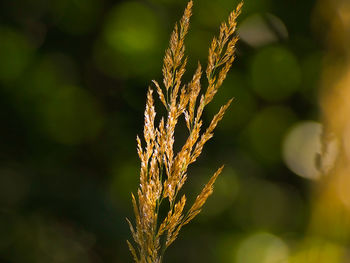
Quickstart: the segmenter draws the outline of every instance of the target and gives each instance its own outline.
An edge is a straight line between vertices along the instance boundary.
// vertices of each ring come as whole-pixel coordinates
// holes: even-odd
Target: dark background
[[[103,0],[4,0],[0,6],[0,262],[32,263],[45,262],[132,262],[126,243],[131,237],[125,218],[133,218],[130,196],[138,187],[139,165],[136,150],[136,134],[142,135],[146,91],[152,79],[162,82],[161,70],[163,57],[174,23],[179,20],[187,1],[171,0],[119,1]],[[282,153],[284,139],[290,128],[307,120],[319,120],[317,97],[323,51],[322,24],[315,13],[316,1],[288,0],[246,0],[239,20],[241,39],[238,45],[237,58],[232,69],[213,102],[207,108],[204,118],[207,124],[223,103],[233,96],[235,101],[216,130],[215,136],[205,147],[202,155],[192,167],[185,191],[191,201],[221,163],[226,165],[223,174],[218,179],[215,191],[199,216],[182,230],[177,240],[167,252],[165,262],[235,262],[240,263],[261,262],[266,263],[283,262],[296,241],[303,237],[309,221],[311,184],[307,172],[300,177],[287,168]],[[184,78],[189,81],[198,61],[206,65],[207,51],[212,37],[217,34],[220,23],[239,2],[234,0],[196,0],[194,4],[190,30],[186,43],[189,64]],[[185,134],[178,130],[179,139]]]

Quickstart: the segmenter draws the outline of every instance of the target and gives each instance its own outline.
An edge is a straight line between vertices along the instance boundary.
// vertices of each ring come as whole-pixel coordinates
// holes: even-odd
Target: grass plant
[[[163,67],[163,88],[157,81],[153,81],[154,87],[166,111],[166,115],[160,118],[159,123],[155,123],[156,113],[153,96],[153,89],[149,87],[144,118],[144,147],[141,142],[141,138],[137,137],[137,148],[139,157],[141,161],[140,182],[136,197],[132,194],[132,200],[135,217],[135,226],[128,220],[135,244],[127,243],[136,263],[161,263],[166,250],[176,239],[182,227],[190,222],[201,210],[208,197],[212,194],[214,183],[222,170],[223,166],[217,170],[199,194],[190,208],[185,211],[186,197],[184,193],[180,198],[179,193],[188,176],[187,171],[190,164],[194,163],[202,151],[205,144],[213,135],[213,131],[231,103],[232,99],[222,106],[205,130],[202,130],[202,117],[203,111],[207,104],[211,102],[225,78],[235,58],[235,51],[238,38],[236,33],[237,19],[241,11],[242,2],[230,14],[227,22],[221,24],[218,37],[214,37],[209,48],[208,62],[205,72],[207,83],[206,91],[201,90],[202,65],[199,63],[191,81],[186,84],[182,84],[182,77],[185,72],[186,63],[184,39],[188,32],[193,3],[191,0],[187,5],[182,18],[176,25],[171,35],[169,48],[166,50]],[[181,149],[175,154],[174,150],[174,139],[175,127],[183,114],[189,134]],[[164,217],[161,217],[160,208],[164,202],[168,202],[166,207],[169,209]]]

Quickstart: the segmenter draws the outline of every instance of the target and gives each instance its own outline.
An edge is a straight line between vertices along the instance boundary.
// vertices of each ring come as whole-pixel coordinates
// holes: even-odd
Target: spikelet
[[[218,176],[222,171],[224,167],[222,165],[215,173],[211,178],[210,180],[205,186],[202,191],[197,197],[194,203],[191,208],[190,208],[186,217],[182,224],[183,225],[184,225],[191,221],[196,215],[200,213],[201,209],[209,196],[212,194],[213,190],[213,186]]]
[[[191,81],[186,85],[182,84],[182,77],[185,72],[186,63],[184,39],[188,31],[190,18],[192,14],[192,0],[187,5],[183,17],[175,27],[171,35],[169,48],[165,52],[163,68],[163,89],[156,80],[152,80],[159,98],[167,111],[167,116],[161,117],[159,124],[155,125],[156,112],[153,97],[153,91],[150,87],[148,91],[145,113],[144,136],[145,147],[137,136],[137,151],[141,161],[140,176],[140,184],[137,193],[137,200],[132,193],[132,201],[135,217],[135,226],[127,219],[136,247],[127,241],[128,246],[136,263],[161,263],[165,251],[176,239],[181,228],[192,220],[201,210],[207,199],[213,193],[213,186],[223,167],[219,168],[204,187],[189,210],[185,212],[186,197],[184,194],[178,202],[177,196],[188,177],[187,172],[189,165],[195,161],[201,153],[205,144],[213,135],[214,130],[231,103],[231,98],[219,111],[213,118],[207,129],[201,135],[202,122],[201,118],[205,106],[212,100],[225,78],[234,60],[235,46],[239,37],[235,34],[236,26],[236,20],[241,11],[242,3],[230,14],[227,23],[222,23],[218,37],[214,37],[209,49],[208,64],[205,72],[208,83],[207,89],[201,94],[202,65],[199,63]],[[189,136],[178,153],[174,153],[173,147],[175,140],[174,136],[175,128],[181,115],[184,115],[186,125],[189,132]],[[165,218],[160,218],[159,211],[161,204],[167,201],[169,205],[169,210]]]

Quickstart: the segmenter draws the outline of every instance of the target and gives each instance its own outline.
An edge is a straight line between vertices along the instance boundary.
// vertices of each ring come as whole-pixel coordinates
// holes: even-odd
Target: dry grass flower
[[[225,104],[213,118],[208,128],[201,134],[202,122],[201,118],[205,106],[211,101],[226,77],[234,59],[235,48],[238,38],[236,31],[236,20],[241,11],[242,3],[230,14],[227,23],[222,23],[220,29],[219,36],[214,38],[209,49],[208,64],[205,72],[208,84],[207,89],[200,96],[202,69],[200,62],[191,81],[186,85],[181,83],[186,64],[184,40],[189,28],[189,22],[192,12],[192,0],[187,5],[181,21],[176,24],[171,36],[169,48],[165,52],[163,71],[163,89],[157,82],[153,81],[160,100],[167,111],[167,116],[162,117],[159,124],[155,125],[156,112],[153,97],[153,90],[149,87],[145,112],[144,136],[145,146],[142,146],[141,140],[137,136],[138,154],[141,161],[140,182],[137,198],[132,194],[132,200],[135,216],[135,227],[128,220],[136,248],[128,240],[127,243],[135,261],[139,263],[161,263],[165,250],[173,243],[182,227],[193,219],[201,210],[208,197],[212,194],[214,182],[224,167],[218,169],[197,197],[193,205],[185,213],[186,196],[178,197],[179,192],[187,178],[187,170],[190,164],[194,162],[201,153],[204,145],[213,135],[213,131],[231,103],[232,98]],[[174,136],[175,128],[181,115],[184,115],[189,134],[187,139],[179,152],[174,154]],[[169,201],[169,210],[164,219],[160,218],[159,210],[162,202]]]

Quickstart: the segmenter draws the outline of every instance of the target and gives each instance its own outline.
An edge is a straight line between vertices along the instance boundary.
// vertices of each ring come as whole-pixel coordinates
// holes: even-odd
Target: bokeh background
[[[133,218],[130,196],[138,187],[139,165],[136,150],[136,134],[142,134],[146,90],[153,78],[161,82],[162,59],[174,24],[181,17],[186,0],[142,0],[136,1],[96,0],[4,0],[0,5],[0,262],[23,263],[72,262],[77,263],[132,262],[125,240],[131,237],[125,217]],[[297,253],[298,262],[312,262],[305,259],[318,256],[327,262],[346,262],[348,237],[319,238],[318,234],[308,238],[313,215],[314,194],[320,180],[321,120],[318,99],[324,58],[329,51],[327,30],[329,18],[323,15],[330,11],[329,6],[315,0],[246,0],[239,22],[240,40],[234,65],[218,94],[205,113],[206,124],[224,102],[234,96],[235,101],[216,130],[214,138],[207,144],[202,155],[190,170],[190,176],[185,189],[190,200],[194,199],[216,168],[225,163],[225,170],[217,181],[214,193],[199,216],[185,228],[167,253],[165,262],[275,263],[292,261],[300,247],[306,246],[311,249],[304,259]],[[185,79],[190,79],[198,60],[205,66],[208,47],[220,24],[237,4],[237,0],[196,0],[190,30],[186,43],[189,62]],[[327,257],[321,256],[313,244],[322,244],[322,251],[327,251]],[[334,154],[329,155],[321,168],[332,165]],[[337,52],[334,61],[343,57]],[[331,153],[337,150],[331,147]]]

